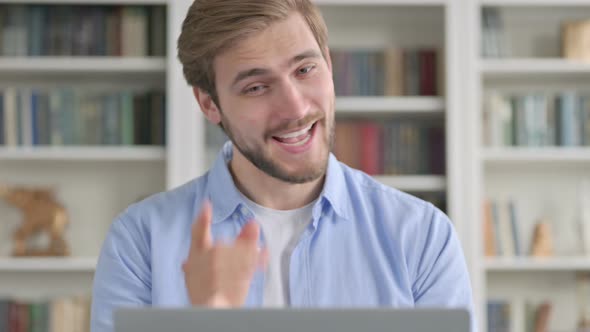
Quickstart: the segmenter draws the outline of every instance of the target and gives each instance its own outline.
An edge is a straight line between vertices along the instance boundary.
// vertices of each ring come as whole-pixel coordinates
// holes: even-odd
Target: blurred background
[[[369,174],[385,184],[432,202],[450,216],[463,245],[471,277],[480,331],[590,331],[590,91],[590,0],[316,0],[328,24],[336,94],[336,138],[334,153],[342,161]],[[176,40],[190,0],[0,0],[0,331],[87,331],[93,272],[102,242],[113,219],[129,205],[154,193],[176,187],[206,172],[226,138],[219,128],[205,123],[176,58]]]

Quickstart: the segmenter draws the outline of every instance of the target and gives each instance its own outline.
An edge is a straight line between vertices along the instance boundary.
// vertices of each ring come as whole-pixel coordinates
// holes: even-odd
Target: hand
[[[268,260],[268,253],[266,248],[258,250],[259,227],[256,222],[250,221],[241,230],[233,245],[212,243],[211,232],[211,205],[206,201],[196,221],[192,226],[191,243],[187,260],[183,264],[186,285],[192,306],[203,306],[217,308],[241,307],[245,302],[253,275],[257,268],[265,268]]]

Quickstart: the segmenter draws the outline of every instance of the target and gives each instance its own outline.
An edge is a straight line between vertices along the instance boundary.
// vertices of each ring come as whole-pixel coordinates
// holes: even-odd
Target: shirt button
[[[248,209],[243,206],[240,207],[240,212],[243,216],[247,216],[249,213]]]

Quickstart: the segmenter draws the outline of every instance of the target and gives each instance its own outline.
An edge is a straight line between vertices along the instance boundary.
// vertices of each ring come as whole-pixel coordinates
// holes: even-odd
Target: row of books
[[[506,38],[507,38],[503,31],[503,22],[500,9],[496,7],[482,7],[481,26],[481,44],[482,56],[490,58],[507,57],[510,52]]]
[[[505,301],[493,300],[487,300],[487,332],[507,332],[511,330],[510,321],[510,308],[509,303]]]
[[[333,68],[333,75],[336,94],[340,96],[356,95],[361,96],[400,96],[405,95],[420,96],[432,96],[438,94],[437,79],[437,51],[433,49],[407,49],[390,48],[383,50],[331,50],[331,57]]]
[[[397,120],[380,123],[369,121],[337,121],[335,131],[334,153],[339,160],[354,168],[359,169],[371,175],[386,174],[445,174],[445,140],[444,129],[441,125],[405,120]]]
[[[523,206],[529,202],[524,200],[517,204],[514,199],[503,200],[493,199],[486,199],[483,203],[483,234],[486,256],[504,256],[508,257],[529,255],[534,255],[535,244],[538,251],[542,247],[550,250],[544,252],[549,255],[581,255],[586,256],[590,255],[590,205],[590,178],[579,178],[575,190],[576,201],[570,210],[573,217],[560,217],[560,224],[554,233],[550,226],[552,220],[547,216],[539,217],[532,230],[522,231],[525,227],[529,228],[531,223],[521,218],[519,212],[518,205]],[[521,235],[531,232],[530,252],[522,243],[527,239]],[[542,231],[539,227],[539,222],[548,225]]]
[[[166,10],[164,6],[128,6],[44,5],[0,5],[0,56],[132,56],[137,57],[148,56],[164,56],[166,52]]]
[[[509,257],[527,255],[520,240],[520,230],[517,215],[516,204],[514,200],[503,201],[490,199],[484,202],[484,228],[483,226],[484,234],[485,252],[486,256],[502,256]]]
[[[487,327],[486,331],[491,332],[526,331],[537,332],[548,331],[553,306],[550,301],[545,301],[540,303],[526,302],[522,311],[525,316],[523,322],[525,326],[516,326],[515,321],[514,313],[521,312],[518,308],[513,307],[521,304],[501,299],[491,299],[487,301]]]
[[[15,332],[85,332],[90,331],[90,305],[91,301],[89,296],[74,296],[70,297],[61,297],[49,300],[39,301],[22,301],[11,299],[0,299],[0,331]]]
[[[484,107],[484,142],[489,146],[590,146],[590,97],[573,91],[567,91],[555,94],[542,93],[508,94],[492,91],[487,94]]]
[[[8,88],[0,92],[0,145],[11,146],[62,145],[165,145],[165,130],[166,126],[165,97],[163,92],[153,91],[98,92],[66,88],[47,90]]]
[[[392,174],[445,174],[444,131],[441,127],[411,122],[403,122],[397,121],[383,124],[367,121],[354,122],[350,121],[337,121],[336,128],[334,152],[341,162],[362,170],[371,175]],[[205,138],[209,164],[213,162],[219,151],[228,138],[220,128],[208,123],[205,127]],[[444,211],[446,207],[446,197],[437,193],[427,194],[420,194],[422,198],[431,202]]]

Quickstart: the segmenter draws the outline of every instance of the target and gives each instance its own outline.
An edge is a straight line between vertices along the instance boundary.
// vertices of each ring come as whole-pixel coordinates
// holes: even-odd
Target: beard
[[[324,141],[327,146],[326,151],[322,156],[320,162],[315,165],[313,159],[310,164],[302,170],[298,172],[291,172],[287,170],[269,156],[265,149],[260,146],[250,146],[241,139],[232,128],[232,127],[221,111],[221,126],[224,131],[233,144],[244,157],[260,170],[270,176],[288,183],[297,184],[303,184],[318,179],[326,173],[329,155],[334,143],[334,120],[330,121],[325,118],[321,119],[316,115],[310,115],[298,121],[286,123],[269,132],[276,132],[286,129],[304,125],[316,120],[315,126],[318,126],[321,122],[328,133],[327,137],[314,137],[314,139],[320,139]],[[271,135],[267,134],[264,139],[273,139]]]

